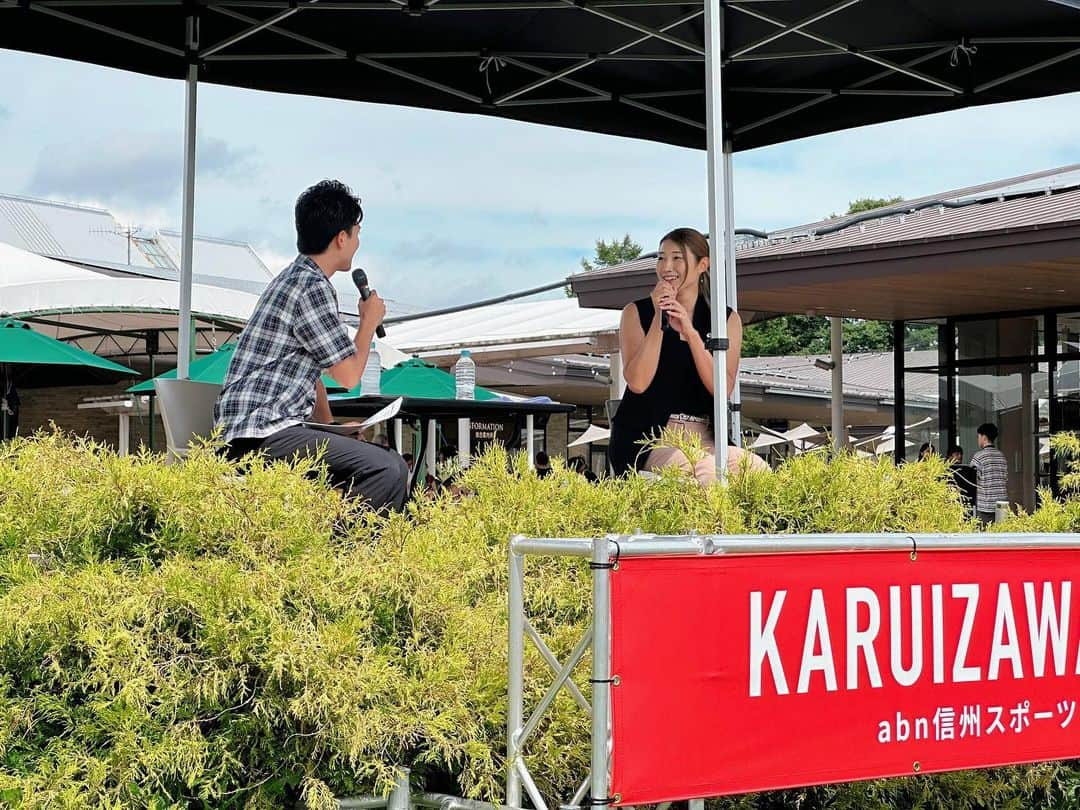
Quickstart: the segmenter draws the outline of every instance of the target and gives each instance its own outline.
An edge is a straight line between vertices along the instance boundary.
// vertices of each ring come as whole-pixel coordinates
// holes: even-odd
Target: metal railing
[[[619,559],[637,557],[688,557],[775,554],[847,553],[895,551],[915,556],[921,551],[1080,549],[1080,534],[1039,533],[895,534],[726,535],[611,535],[595,538],[530,538],[518,535],[511,539],[509,558],[509,641],[506,806],[521,809],[523,794],[528,796],[535,810],[550,810],[523,758],[527,743],[560,690],[565,689],[591,718],[591,768],[571,798],[557,806],[562,810],[619,803],[620,795],[609,796],[610,720],[610,579]],[[553,556],[589,558],[592,573],[593,619],[565,662],[560,663],[528,619],[524,609],[525,556]],[[532,641],[555,677],[526,721],[524,659],[526,640]],[[591,701],[587,701],[570,677],[590,647],[592,651]],[[690,810],[703,810],[703,798],[690,801]]]

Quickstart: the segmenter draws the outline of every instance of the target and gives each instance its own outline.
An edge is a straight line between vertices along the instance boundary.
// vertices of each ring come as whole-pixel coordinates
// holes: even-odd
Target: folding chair
[[[196,438],[207,438],[212,434],[214,426],[214,406],[221,389],[220,385],[187,380],[167,379],[156,379],[154,383],[159,408],[165,431],[169,463],[186,458],[192,440]]]

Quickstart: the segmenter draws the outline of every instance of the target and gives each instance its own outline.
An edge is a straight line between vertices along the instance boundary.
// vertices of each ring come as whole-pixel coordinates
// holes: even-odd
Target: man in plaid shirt
[[[977,437],[980,450],[973,455],[971,465],[976,470],[976,514],[980,522],[984,525],[994,522],[996,502],[1008,500],[1007,485],[1008,468],[1006,456],[993,445],[998,436],[998,429],[994,424],[984,423],[977,428]]]
[[[374,509],[402,509],[407,493],[407,466],[396,452],[352,438],[304,426],[304,422],[331,423],[332,417],[321,375],[325,371],[344,388],[354,388],[360,381],[376,329],[385,315],[385,304],[375,292],[359,305],[360,326],[352,341],[339,318],[337,296],[329,278],[335,273],[349,270],[358,245],[362,212],[359,201],[343,183],[325,180],[302,193],[295,206],[298,256],[264,291],[236,346],[215,411],[215,421],[222,428],[228,456],[234,460],[256,450],[275,460],[314,455],[322,450],[333,484],[351,497],[365,499]]]

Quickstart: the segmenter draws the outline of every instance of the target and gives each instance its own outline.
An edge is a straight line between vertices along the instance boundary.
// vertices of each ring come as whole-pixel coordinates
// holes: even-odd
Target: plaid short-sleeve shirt
[[[224,385],[215,407],[215,421],[223,430],[225,442],[240,438],[265,438],[285,428],[310,419],[315,403],[315,385],[322,371],[354,354],[356,349],[339,317],[336,293],[326,274],[309,257],[301,255],[266,288],[241,336],[231,359]]]

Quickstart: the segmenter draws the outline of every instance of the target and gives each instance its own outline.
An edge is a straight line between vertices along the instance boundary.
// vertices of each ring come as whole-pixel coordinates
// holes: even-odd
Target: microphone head
[[[359,267],[351,271],[351,276],[355,286],[359,289],[368,286],[368,280],[365,271]]]

